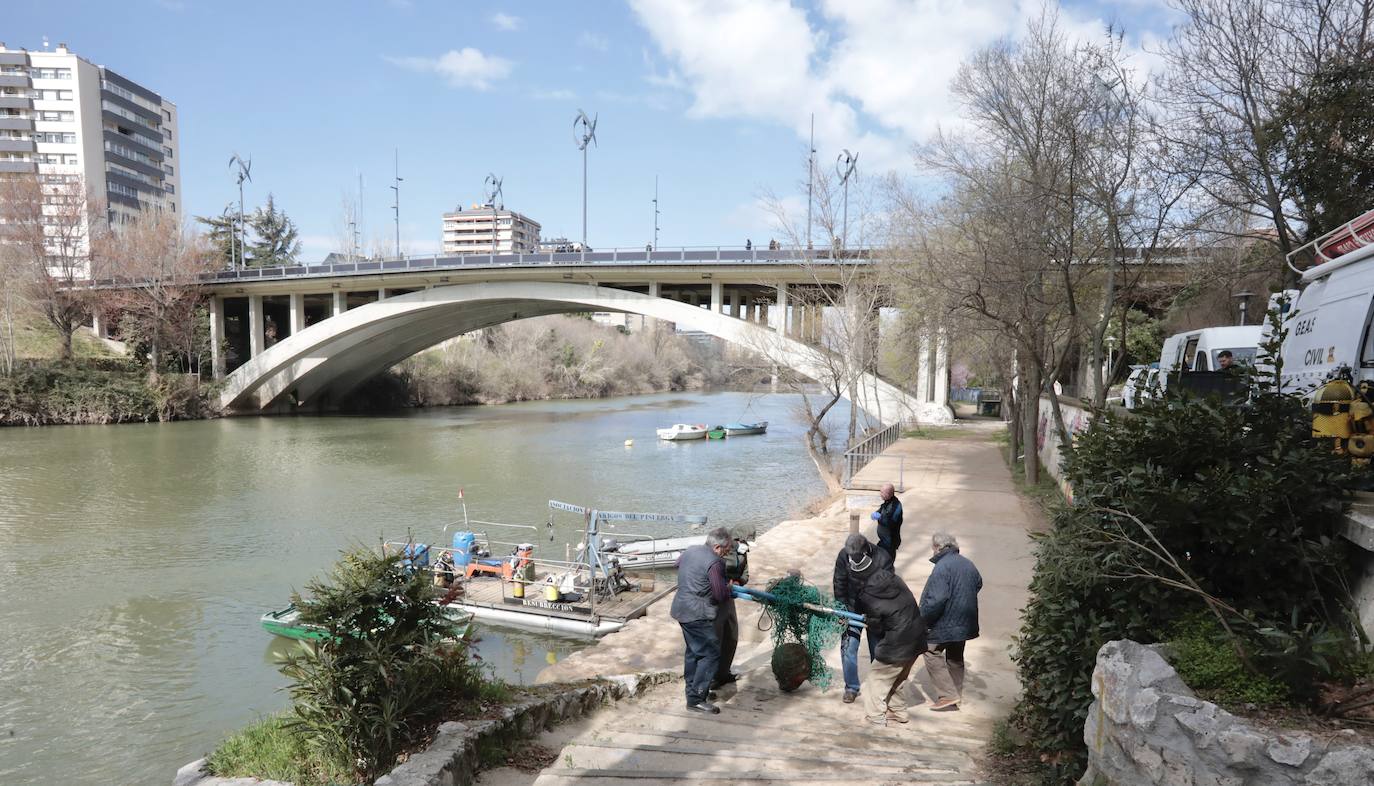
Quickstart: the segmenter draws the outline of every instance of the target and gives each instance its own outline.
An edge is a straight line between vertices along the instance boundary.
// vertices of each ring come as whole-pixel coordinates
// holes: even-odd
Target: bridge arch
[[[762,325],[687,304],[629,290],[580,283],[523,281],[468,283],[434,287],[370,303],[322,321],[290,336],[249,360],[226,378],[219,402],[229,410],[277,409],[292,397],[306,406],[328,399],[335,400],[370,377],[420,351],[463,333],[520,319],[553,314],[592,311],[626,312],[686,325],[760,353],[779,364],[813,379],[826,379],[836,358],[827,350],[789,338]],[[919,418],[923,407],[906,392],[870,374],[864,374],[855,403],[877,422],[889,423]]]

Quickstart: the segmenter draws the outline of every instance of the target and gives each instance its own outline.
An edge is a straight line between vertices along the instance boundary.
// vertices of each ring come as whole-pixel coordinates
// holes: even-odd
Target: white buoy
[[[628,447],[632,447],[634,443],[633,439],[628,439],[624,441],[624,446],[628,448]]]

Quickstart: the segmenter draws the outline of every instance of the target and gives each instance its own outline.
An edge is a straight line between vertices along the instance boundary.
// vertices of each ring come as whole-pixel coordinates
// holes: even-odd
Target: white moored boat
[[[703,439],[707,437],[708,428],[704,425],[684,424],[680,423],[667,428],[657,429],[657,434],[660,440],[677,441]]]

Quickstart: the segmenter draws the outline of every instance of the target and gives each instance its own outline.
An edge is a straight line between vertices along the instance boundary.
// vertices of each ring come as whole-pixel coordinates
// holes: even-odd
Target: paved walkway
[[[1016,681],[1007,646],[1017,626],[1033,564],[1027,531],[1033,521],[993,443],[964,437],[950,440],[902,439],[887,452],[905,458],[904,527],[897,568],[918,596],[929,574],[929,536],[941,528],[959,537],[963,553],[978,565],[985,581],[980,600],[982,636],[967,645],[966,703],[958,712],[929,712],[932,695],[923,669],[916,674],[909,725],[878,728],[863,723],[862,702],[843,705],[838,650],[828,656],[835,679],[825,693],[808,683],[792,695],[778,692],[769,667],[770,641],[756,626],[760,613],[754,604],[740,603],[742,641],[735,670],[743,675],[737,685],[720,692],[721,715],[701,716],[685,711],[680,682],[666,684],[638,699],[602,709],[582,721],[547,732],[538,742],[559,754],[553,764],[537,775],[506,769],[485,773],[480,781],[487,785],[621,783],[976,783],[973,757],[987,743],[994,723],[1008,714],[1016,696]],[[835,556],[847,532],[847,516],[834,509],[828,517],[779,527],[771,545],[766,537],[750,569],[758,586],[787,567],[799,567],[808,579],[828,589]],[[673,653],[670,669],[680,669],[681,634],[662,621],[651,629],[657,640],[645,643],[646,649]],[[596,663],[605,674],[616,673],[606,659],[589,655],[601,645],[589,649],[585,663]],[[861,511],[865,534],[874,537],[865,506]],[[606,651],[624,651],[631,638],[615,644]]]

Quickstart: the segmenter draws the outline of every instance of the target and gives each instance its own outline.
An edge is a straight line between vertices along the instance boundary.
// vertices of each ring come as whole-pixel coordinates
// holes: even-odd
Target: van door
[[[1198,351],[1195,356],[1193,367],[1193,371],[1209,371],[1211,370],[1207,352],[1203,351]]]
[[[1195,335],[1188,338],[1184,347],[1181,360],[1183,371],[1195,370],[1189,362],[1194,359],[1195,354],[1202,354],[1197,352],[1197,346],[1199,342],[1199,336]]]

